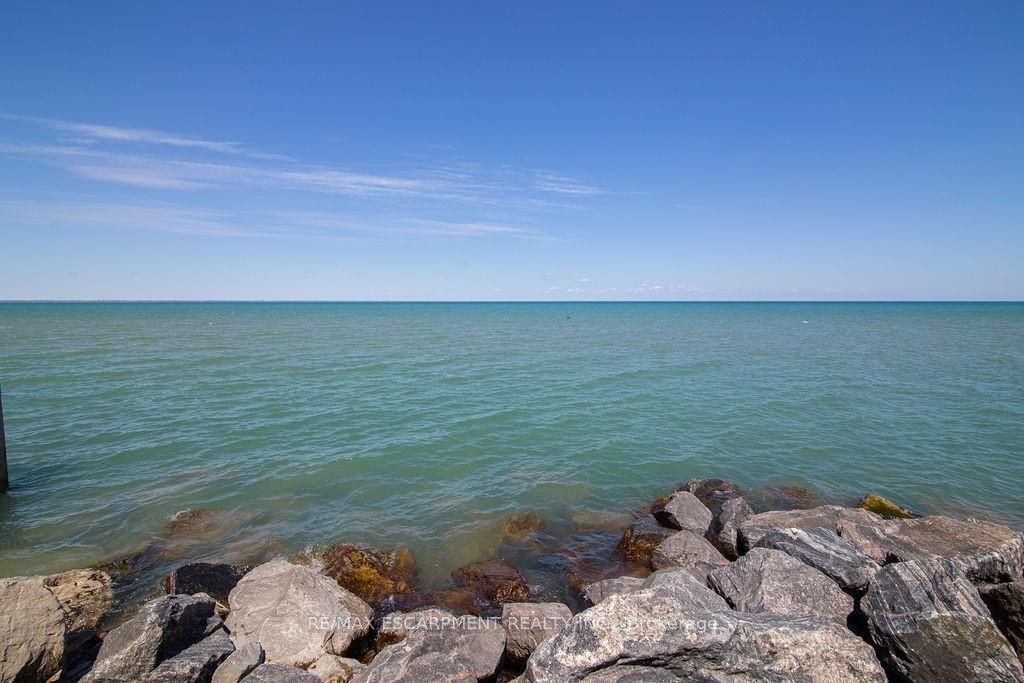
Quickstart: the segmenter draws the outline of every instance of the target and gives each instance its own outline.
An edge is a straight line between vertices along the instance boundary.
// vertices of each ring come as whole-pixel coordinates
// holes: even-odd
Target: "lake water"
[[[426,583],[439,584],[453,567],[499,552],[495,540],[502,519],[513,513],[536,510],[557,537],[585,520],[638,508],[689,477],[724,477],[748,487],[800,484],[833,501],[850,502],[871,489],[922,512],[979,515],[1021,526],[1024,516],[1024,304],[222,304],[0,304],[0,371],[13,489],[0,500],[0,575],[41,573],[82,566],[160,538],[169,516],[182,509],[223,509],[227,522],[171,558],[244,556],[253,546],[284,555],[311,543],[350,541],[413,548]]]

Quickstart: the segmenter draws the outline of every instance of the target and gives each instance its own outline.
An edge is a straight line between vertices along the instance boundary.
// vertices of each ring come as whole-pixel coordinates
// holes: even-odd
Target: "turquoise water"
[[[439,582],[452,568],[496,551],[496,529],[508,514],[536,509],[557,534],[579,520],[638,507],[690,476],[720,476],[745,485],[804,485],[830,500],[849,501],[872,489],[924,512],[980,515],[1022,525],[1024,512],[1024,304],[213,304],[0,304],[0,369],[14,489],[0,503],[0,575],[47,572],[90,563],[159,537],[169,516],[182,508],[228,510],[228,523],[177,556],[242,556],[253,545],[287,553],[310,543],[347,540],[412,547],[427,581]]]

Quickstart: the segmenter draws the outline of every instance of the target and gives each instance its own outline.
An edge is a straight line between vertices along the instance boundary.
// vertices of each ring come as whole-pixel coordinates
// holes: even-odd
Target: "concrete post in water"
[[[9,485],[7,461],[6,441],[3,414],[2,399],[2,391],[0,391],[0,493],[6,492]]]

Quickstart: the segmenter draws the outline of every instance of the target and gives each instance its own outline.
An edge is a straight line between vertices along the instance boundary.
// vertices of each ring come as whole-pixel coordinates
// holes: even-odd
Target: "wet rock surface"
[[[522,601],[529,595],[529,587],[520,572],[509,563],[499,560],[490,560],[472,564],[455,570],[452,575],[453,580],[457,586],[463,586],[495,603],[502,603]]]
[[[343,588],[369,603],[378,604],[392,597],[409,593],[414,589],[416,572],[414,557],[409,549],[382,550],[350,544],[336,544],[327,548],[316,557],[322,562],[322,573],[332,578]]]
[[[616,549],[619,555],[626,560],[645,564],[649,563],[656,547],[662,542],[674,534],[674,530],[661,526],[653,515],[645,515],[634,521],[623,533]]]

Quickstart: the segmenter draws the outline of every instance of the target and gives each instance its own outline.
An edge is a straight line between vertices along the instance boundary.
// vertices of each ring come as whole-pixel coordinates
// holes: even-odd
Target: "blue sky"
[[[0,299],[516,299],[1024,299],[1024,3],[881,2],[243,3],[6,3],[0,34]]]

